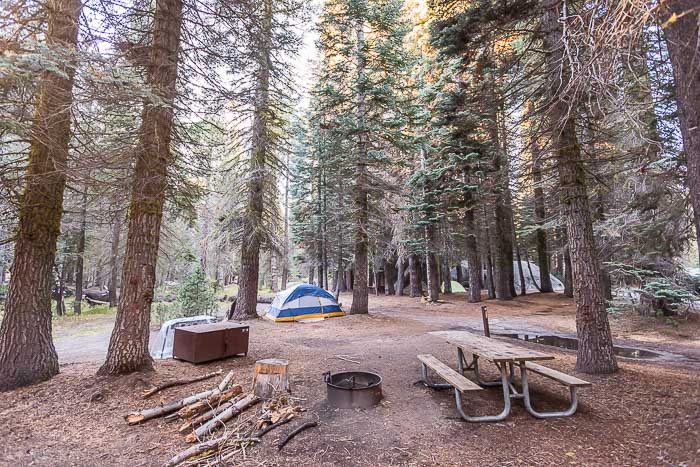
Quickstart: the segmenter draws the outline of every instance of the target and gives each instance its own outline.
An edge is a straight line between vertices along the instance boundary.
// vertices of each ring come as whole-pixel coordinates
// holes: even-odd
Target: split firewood
[[[232,406],[243,397],[239,395],[232,399],[223,403],[216,407],[187,421],[180,426],[178,430],[181,433],[189,431],[194,427],[201,425],[220,413]]]
[[[232,370],[216,389],[209,390],[163,405],[137,412],[131,412],[124,417],[129,425],[133,425],[151,419],[167,415],[177,411],[186,406],[194,403],[200,400],[208,398],[214,394],[218,394],[224,391],[229,384],[233,376]]]
[[[297,435],[302,432],[309,428],[316,427],[318,424],[317,420],[312,422],[308,422],[302,425],[287,435],[278,445],[278,450],[282,450],[283,447],[292,439]]]
[[[200,376],[192,378],[186,379],[172,380],[157,386],[152,387],[142,392],[142,398],[146,399],[159,392],[163,390],[171,387],[185,385],[205,380],[222,374],[224,370],[220,370]]]
[[[222,412],[218,414],[212,419],[195,430],[186,437],[186,441],[190,443],[196,442],[199,439],[205,434],[223,426],[226,422],[236,416],[249,407],[258,403],[260,399],[253,394],[249,394]]]
[[[189,418],[209,410],[215,405],[225,402],[242,393],[243,389],[241,385],[235,385],[229,389],[223,392],[214,394],[206,399],[198,401],[193,404],[184,407],[178,411],[178,416],[181,418]]]
[[[208,441],[193,446],[171,458],[165,465],[165,467],[173,467],[197,455],[208,451],[217,449],[223,445],[236,445],[256,443],[260,441],[258,438],[240,438],[242,439],[231,438],[225,436]]]

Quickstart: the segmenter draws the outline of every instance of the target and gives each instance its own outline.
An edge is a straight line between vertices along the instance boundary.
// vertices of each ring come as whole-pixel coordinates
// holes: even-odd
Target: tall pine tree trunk
[[[562,196],[562,202],[565,212],[574,283],[574,294],[577,307],[577,323],[578,342],[576,370],[589,373],[611,373],[617,370],[602,284],[586,185],[586,174],[580,148],[577,139],[574,114],[562,93],[566,90],[569,73],[568,64],[563,49],[563,36],[559,12],[560,0],[546,0],[543,15],[542,28],[546,57],[546,63],[550,88],[548,115],[551,125]]]
[[[0,391],[11,389],[46,380],[58,373],[58,360],[51,336],[51,293],[53,286],[53,269],[56,256],[56,240],[60,232],[64,190],[66,183],[65,171],[70,137],[70,130],[74,69],[73,65],[59,65],[58,69],[43,72],[37,95],[35,116],[26,175],[26,184],[20,201],[18,230],[16,235],[14,259],[3,320],[0,326]],[[80,0],[49,0],[45,5],[48,15],[48,26],[46,32],[47,47],[63,50],[76,48],[78,40],[78,22],[81,7]]]
[[[60,232],[66,165],[69,149],[72,96],[75,71],[73,65],[61,64],[57,69],[43,72],[36,100],[36,111],[25,179],[25,187],[20,201],[18,227],[16,235],[14,257],[4,317],[0,326],[0,391],[20,387],[49,379],[59,372],[58,359],[52,340],[51,311],[51,300],[53,281],[52,270],[55,262],[57,238]],[[48,0],[45,5],[47,12],[46,44],[50,48],[73,49],[77,47],[78,28],[81,6],[80,0]]]
[[[258,316],[256,312],[260,255],[262,239],[260,230],[263,222],[264,200],[264,177],[269,149],[267,142],[269,102],[269,91],[271,67],[271,38],[273,15],[271,0],[264,0],[260,29],[261,38],[260,48],[257,52],[258,69],[256,86],[250,156],[250,170],[247,185],[248,190],[246,212],[244,217],[243,238],[241,246],[241,275],[239,281],[239,289],[233,319],[238,320],[254,319]]]
[[[474,212],[475,207],[471,206],[471,194],[469,194],[468,206],[464,218],[466,230],[466,239],[465,241],[468,272],[469,290],[469,302],[473,303],[481,301],[481,275],[482,271],[477,244],[477,231]]]
[[[409,256],[408,267],[410,287],[410,297],[414,298],[421,296],[422,289],[418,272],[419,265],[417,255],[412,252]]]
[[[683,141],[683,146],[687,161],[687,179],[694,216],[697,243],[700,247],[700,34],[699,32],[700,14],[697,0],[667,0],[662,3],[661,18],[669,56],[672,63],[679,119]],[[677,15],[674,22],[670,20],[673,14]],[[700,248],[697,249],[700,257]]]
[[[405,263],[403,255],[398,257],[396,264],[397,274],[397,278],[395,290],[395,296],[403,296],[404,294],[403,290],[404,290]]]
[[[176,96],[176,83],[178,71],[178,56],[182,19],[182,0],[156,0],[152,40],[147,77],[147,82],[165,103],[149,99],[145,104],[142,114],[139,142],[133,174],[127,238],[121,284],[121,291],[115,325],[110,341],[106,361],[99,370],[99,374],[121,374],[153,368],[148,348],[151,304],[153,300],[162,217],[168,182],[168,168],[172,160],[170,148],[173,119],[173,103]]]
[[[290,158],[289,152],[287,152],[285,165],[286,169],[284,196],[284,231],[283,238],[282,261],[281,286],[281,290],[286,290],[289,274],[288,260],[289,252],[289,180],[290,176],[289,172]]]
[[[118,262],[121,227],[122,223],[120,214],[117,214],[113,220],[111,245],[110,260],[110,278],[108,287],[109,291],[109,307],[116,307],[118,303],[117,284],[118,286]]]
[[[365,94],[361,87],[356,97],[357,103],[357,118],[358,126],[361,130],[359,136],[359,161],[356,167],[356,177],[353,189],[353,197],[355,213],[355,259],[353,291],[353,299],[349,314],[368,314],[368,235],[367,231],[369,211],[369,203],[367,189],[367,168],[365,163],[367,148],[366,136],[364,127],[365,111]],[[362,20],[358,20],[355,24],[357,44],[357,83],[364,83],[365,68],[364,33],[364,24]]]
[[[83,296],[84,272],[84,256],[86,244],[87,204],[87,193],[83,193],[80,214],[80,225],[78,235],[76,250],[76,276],[75,289],[74,314],[79,315],[81,314],[81,305]],[[87,191],[87,186],[83,188]]]
[[[550,275],[549,258],[547,247],[547,234],[543,227],[546,220],[546,213],[544,195],[542,184],[541,152],[534,138],[531,142],[531,153],[532,161],[531,170],[534,187],[533,193],[534,197],[534,207],[535,221],[537,228],[535,235],[538,266],[540,271],[540,280],[539,287],[541,292],[552,292],[553,288]]]

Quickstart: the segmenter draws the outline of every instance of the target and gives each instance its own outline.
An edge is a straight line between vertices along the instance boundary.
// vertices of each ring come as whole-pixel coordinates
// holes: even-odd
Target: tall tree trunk
[[[84,271],[84,257],[86,242],[87,207],[87,193],[83,192],[80,215],[80,224],[77,241],[76,252],[76,276],[75,289],[74,314],[79,315],[81,314],[81,304],[83,297],[83,285],[84,281],[83,277]],[[87,186],[83,188],[87,191]]]
[[[700,13],[697,0],[667,0],[662,2],[661,17],[667,48],[672,65],[675,85],[675,91],[684,150],[687,161],[687,178],[691,203],[693,207],[696,238],[700,257],[700,68]]]
[[[384,277],[385,295],[394,295],[395,293],[394,281],[395,275],[394,257],[393,256],[388,259],[383,259],[384,265]]]
[[[152,368],[152,360],[148,350],[151,303],[153,299],[162,216],[168,182],[168,168],[172,160],[170,148],[173,119],[173,103],[176,96],[176,83],[178,71],[178,56],[182,18],[182,0],[156,0],[152,41],[147,77],[147,82],[166,104],[158,100],[146,100],[142,114],[140,135],[132,181],[131,200],[129,211],[129,223],[121,285],[121,291],[115,325],[110,341],[106,361],[99,370],[99,374],[120,374]]]
[[[397,278],[395,290],[395,296],[403,296],[404,285],[405,265],[404,259],[403,255],[398,257],[396,264],[397,274]]]
[[[537,228],[535,235],[538,265],[540,272],[540,282],[539,287],[541,292],[552,292],[553,288],[550,276],[549,257],[547,249],[547,234],[543,227],[546,220],[546,215],[544,195],[542,184],[541,152],[536,141],[533,138],[531,142],[531,153],[532,161],[531,170],[534,187],[533,193],[534,197],[534,207],[535,221]]]
[[[111,245],[110,260],[110,277],[108,289],[109,289],[109,308],[118,306],[118,297],[117,293],[118,279],[118,272],[119,266],[118,262],[119,256],[119,250],[121,227],[121,217],[118,213],[113,220]]]
[[[285,177],[284,202],[284,231],[283,238],[282,261],[281,290],[285,290],[287,287],[289,272],[288,260],[289,254],[289,180],[290,176],[289,172],[290,156],[287,151],[285,167],[286,168]]]
[[[272,251],[270,252],[271,258],[270,272],[271,282],[271,291],[276,293],[278,290],[278,279],[277,256],[276,252]]]
[[[518,269],[519,278],[520,284],[520,295],[526,295],[527,290],[526,289],[525,278],[522,263],[519,245],[518,244],[517,236],[514,236],[513,242],[514,241],[516,256],[516,261]],[[515,231],[515,229],[512,230]]]
[[[441,259],[442,263],[441,271],[442,275],[443,287],[443,293],[452,293],[451,279],[451,269],[449,264],[449,260],[447,255],[443,255]]]
[[[559,10],[561,0],[545,0],[542,24],[544,46],[547,51],[545,59],[550,87],[550,100],[547,110],[552,127],[552,134],[562,195],[562,203],[565,209],[574,283],[574,294],[577,307],[577,324],[578,342],[576,370],[589,373],[614,373],[617,368],[607,314],[605,298],[602,292],[601,278],[586,185],[586,174],[576,133],[574,115],[566,96],[562,94],[568,86],[569,67],[563,48],[563,35]]]
[[[368,236],[367,231],[368,225],[369,207],[367,187],[367,169],[365,161],[367,149],[364,132],[359,134],[359,154],[360,160],[356,167],[356,178],[353,190],[353,196],[355,212],[355,274],[353,286],[353,300],[349,314],[368,314]],[[362,20],[358,20],[355,25],[357,44],[357,82],[364,82],[365,68],[364,33]],[[364,124],[365,112],[365,93],[361,91],[356,95],[357,107],[357,115],[358,127],[362,128]]]
[[[241,247],[241,273],[235,311],[233,315],[233,320],[244,320],[258,318],[256,309],[260,261],[260,249],[263,239],[260,229],[263,222],[264,200],[264,178],[269,150],[267,141],[268,135],[269,90],[271,67],[271,40],[273,13],[271,0],[265,0],[260,25],[260,48],[256,54],[258,70],[255,94],[254,112],[250,154],[250,170],[247,185],[248,189],[246,215],[244,219],[244,235]]]
[[[421,296],[422,288],[420,283],[420,279],[418,273],[418,267],[419,267],[416,254],[412,253],[409,256],[408,267],[410,287],[410,297],[414,298]]]
[[[573,298],[574,296],[574,290],[573,273],[571,257],[569,247],[570,246],[566,245],[564,247],[563,259],[564,269],[564,295]]]
[[[16,235],[14,257],[4,317],[0,326],[0,392],[46,380],[59,373],[58,358],[52,341],[51,310],[51,299],[53,284],[52,270],[55,262],[57,238],[60,232],[63,195],[65,187],[65,171],[69,148],[72,96],[75,71],[73,65],[63,62],[58,69],[43,71],[36,101],[36,111],[25,179],[25,187],[20,201],[18,227]],[[63,50],[76,48],[81,4],[79,0],[48,0],[45,5],[47,14],[46,46]]]
[[[475,207],[468,205],[465,215],[466,238],[465,242],[466,250],[466,257],[468,270],[469,292],[469,302],[474,303],[481,301],[481,281],[482,268],[477,245],[477,231],[474,212]],[[467,204],[471,204],[471,194],[469,199]]]

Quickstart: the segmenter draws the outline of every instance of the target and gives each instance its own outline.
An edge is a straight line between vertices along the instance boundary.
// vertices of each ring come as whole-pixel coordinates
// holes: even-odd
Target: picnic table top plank
[[[469,353],[471,353],[495,362],[531,361],[540,360],[553,360],[554,356],[509,343],[496,339],[477,335],[467,331],[435,331],[428,333],[443,339],[449,343],[456,346]]]

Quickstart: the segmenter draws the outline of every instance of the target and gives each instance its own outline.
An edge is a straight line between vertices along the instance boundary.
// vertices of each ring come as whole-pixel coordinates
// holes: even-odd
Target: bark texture
[[[544,197],[544,191],[542,185],[542,170],[540,157],[541,157],[540,151],[536,141],[531,141],[532,163],[532,176],[534,184],[534,206],[535,222],[538,227],[535,234],[537,257],[538,266],[540,270],[540,281],[539,288],[541,292],[552,292],[553,288],[550,275],[549,258],[547,247],[547,234],[543,227],[546,220],[546,213]]]
[[[83,193],[80,215],[80,229],[78,233],[76,252],[76,264],[75,291],[74,314],[79,315],[81,314],[81,307],[83,295],[84,271],[84,256],[86,244],[87,202],[87,194]]]
[[[151,303],[153,299],[156,275],[155,274],[164,202],[166,197],[168,169],[172,159],[170,147],[173,118],[173,104],[176,94],[176,83],[178,71],[178,56],[182,19],[182,0],[156,0],[153,30],[153,45],[150,52],[147,79],[148,83],[163,101],[145,101],[132,183],[127,237],[118,310],[115,325],[111,337],[106,360],[98,374],[121,374],[153,368],[148,348]]]
[[[255,100],[249,178],[247,183],[248,187],[247,203],[244,221],[243,241],[241,245],[241,272],[236,307],[233,316],[234,320],[254,319],[258,317],[256,309],[257,301],[260,250],[262,243],[262,229],[264,205],[264,176],[269,149],[267,145],[269,93],[271,66],[271,46],[272,8],[270,0],[266,0],[261,25],[261,42],[258,54],[258,65],[259,69]]]
[[[75,70],[72,65],[61,65],[58,70],[43,72],[37,96],[35,117],[26,175],[26,185],[21,200],[14,256],[4,318],[0,327],[0,390],[7,390],[47,380],[59,372],[57,355],[52,340],[51,311],[52,275],[61,220],[63,195],[65,187],[65,171],[70,139],[70,113]],[[81,4],[79,0],[49,0],[46,4],[48,19],[46,34],[46,46],[62,50],[76,49],[77,44],[78,26]]]
[[[548,113],[551,125],[562,197],[566,220],[574,281],[574,296],[577,307],[576,319],[578,340],[576,371],[591,373],[611,373],[617,370],[602,285],[586,185],[586,174],[580,148],[577,139],[574,114],[570,109],[571,103],[566,101],[567,78],[569,71],[562,44],[562,28],[559,19],[561,2],[557,0],[546,0],[544,6],[542,28],[550,86]]]
[[[662,3],[661,18],[668,51],[673,70],[678,111],[684,150],[687,162],[687,179],[694,216],[697,243],[700,245],[700,33],[699,29],[700,19],[700,11],[697,0],[667,0]],[[676,20],[670,20],[675,13]]]

